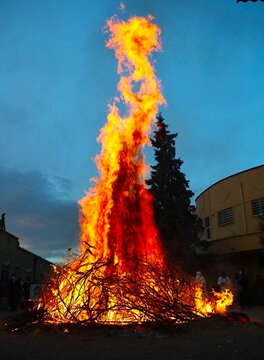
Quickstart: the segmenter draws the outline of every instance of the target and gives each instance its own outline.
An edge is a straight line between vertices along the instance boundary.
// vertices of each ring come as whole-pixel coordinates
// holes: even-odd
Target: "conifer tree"
[[[194,208],[191,204],[191,199],[194,194],[189,188],[189,181],[185,179],[185,174],[181,171],[182,159],[176,158],[175,141],[178,134],[171,134],[168,130],[163,118],[160,113],[157,117],[157,129],[154,133],[154,137],[151,141],[153,147],[156,164],[152,166],[151,177],[146,182],[154,198],[154,212],[156,224],[163,240],[164,246],[167,256],[170,261],[177,262],[181,260],[186,263],[193,252],[190,246],[197,242],[197,236],[199,229],[199,222],[197,216],[193,214]]]

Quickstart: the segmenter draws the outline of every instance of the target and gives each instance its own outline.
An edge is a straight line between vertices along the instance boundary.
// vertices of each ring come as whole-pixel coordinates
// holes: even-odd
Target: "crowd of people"
[[[235,297],[235,303],[241,307],[250,306],[264,306],[264,278],[259,274],[256,278],[254,282],[251,282],[247,273],[246,273],[242,267],[234,276],[232,280],[223,270],[215,280],[215,284],[211,284],[214,290],[220,292],[226,289],[230,290],[234,293]],[[205,277],[200,270],[196,272],[195,283],[203,287],[205,290],[209,288]]]

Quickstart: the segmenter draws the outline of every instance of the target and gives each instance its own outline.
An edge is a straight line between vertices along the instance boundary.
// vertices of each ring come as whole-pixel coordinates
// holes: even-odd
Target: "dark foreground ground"
[[[113,328],[94,328],[44,327],[34,326],[28,329],[19,328],[15,330],[14,326],[9,327],[5,324],[13,324],[14,314],[10,319],[10,314],[0,313],[0,359],[11,360],[29,359],[48,360],[74,359],[81,360],[117,360],[121,359],[130,360],[150,359],[205,360],[209,359],[218,360],[232,359],[241,360],[264,360],[264,323],[255,319],[249,322],[244,318],[231,319],[216,317],[196,320],[191,323],[175,327],[161,327],[156,329],[145,327],[131,327],[119,329]]]

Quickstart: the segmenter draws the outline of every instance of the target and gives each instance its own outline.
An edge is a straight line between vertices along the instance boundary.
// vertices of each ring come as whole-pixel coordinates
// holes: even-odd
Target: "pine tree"
[[[193,252],[190,246],[196,242],[199,229],[199,222],[197,216],[193,214],[194,208],[191,204],[191,199],[194,194],[189,188],[189,183],[181,169],[183,161],[176,157],[175,140],[178,134],[171,134],[167,129],[167,127],[161,114],[157,115],[157,131],[154,132],[154,138],[150,140],[154,148],[156,164],[152,166],[151,177],[146,182],[154,198],[154,212],[156,224],[163,240],[166,253],[169,260],[175,262],[183,261],[185,263]]]

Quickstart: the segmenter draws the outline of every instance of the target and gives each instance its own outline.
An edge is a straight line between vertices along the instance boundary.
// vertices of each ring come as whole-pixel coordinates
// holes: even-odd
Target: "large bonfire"
[[[101,154],[95,158],[100,176],[95,180],[95,184],[79,202],[81,210],[80,219],[81,230],[80,255],[63,266],[54,267],[52,278],[40,300],[39,307],[45,309],[46,321],[56,323],[66,322],[103,323],[117,323],[122,324],[147,321],[179,322],[188,321],[198,315],[210,314],[216,311],[225,311],[225,307],[232,302],[232,296],[229,291],[224,294],[215,294],[214,299],[209,301],[188,277],[179,270],[166,265],[162,245],[153,219],[152,200],[151,196],[144,186],[146,167],[142,150],[145,145],[149,143],[149,136],[159,105],[165,102],[160,90],[160,85],[149,59],[151,53],[161,48],[159,40],[160,28],[152,22],[152,17],[132,17],[126,22],[112,18],[106,23],[111,36],[106,45],[115,51],[120,79],[117,87],[120,95],[110,107],[106,125],[101,129],[99,140],[102,145]],[[117,104],[120,102],[127,107],[127,116],[121,116]]]

